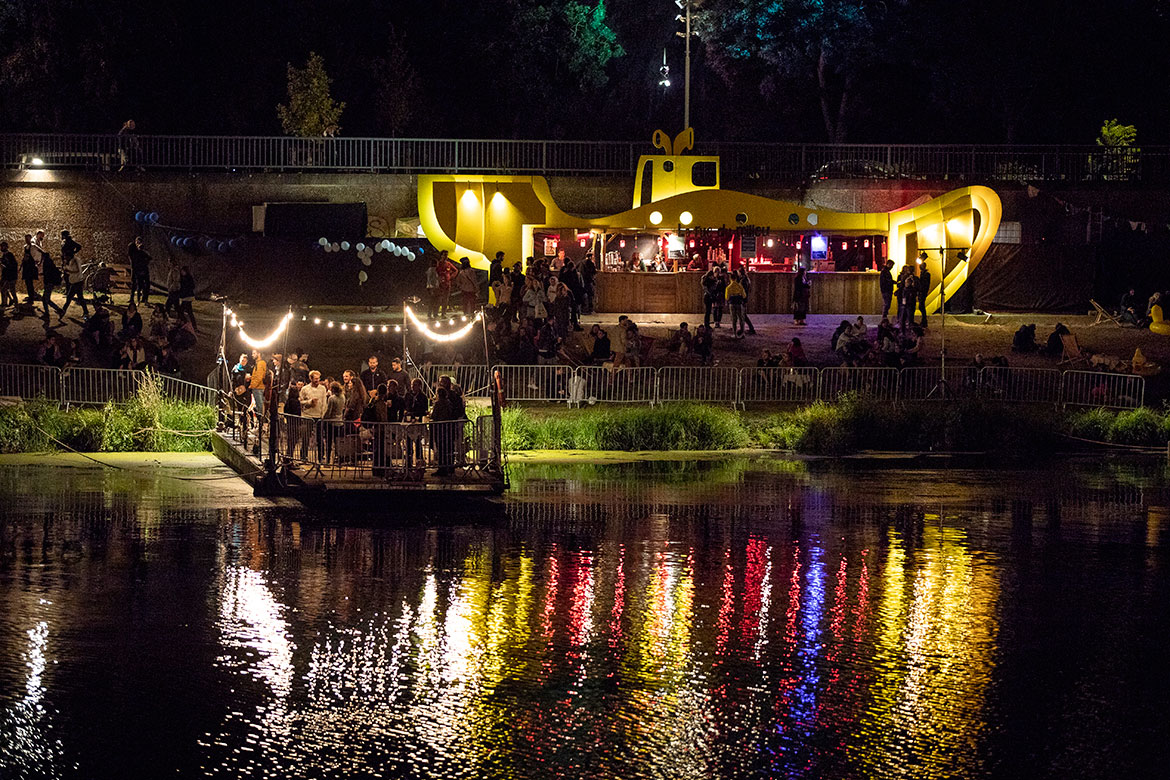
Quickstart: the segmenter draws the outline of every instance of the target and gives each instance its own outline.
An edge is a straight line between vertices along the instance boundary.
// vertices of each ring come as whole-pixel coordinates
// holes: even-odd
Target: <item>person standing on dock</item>
[[[317,462],[321,461],[322,451],[321,421],[325,416],[329,392],[321,382],[321,375],[319,371],[314,370],[309,372],[309,383],[300,388],[299,397],[302,416],[307,419],[301,429],[301,447],[302,459],[306,458],[309,436],[315,439]]]
[[[385,384],[388,378],[386,374],[379,369],[379,358],[375,355],[371,355],[367,360],[368,368],[360,373],[361,380],[367,391],[371,392],[380,385]]]

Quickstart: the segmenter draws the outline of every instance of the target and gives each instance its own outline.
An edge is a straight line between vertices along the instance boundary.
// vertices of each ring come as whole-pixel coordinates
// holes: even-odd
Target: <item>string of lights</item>
[[[467,335],[482,317],[482,312],[478,312],[470,319],[465,315],[435,321],[430,324],[419,318],[408,305],[405,309],[406,316],[414,329],[429,339],[444,342],[457,340]],[[357,335],[367,335],[377,333],[402,333],[403,325],[374,324],[337,320],[302,314],[299,320],[304,323]],[[294,317],[291,311],[282,317],[275,330],[264,339],[257,339],[250,336],[244,331],[244,321],[231,308],[224,308],[230,326],[237,329],[241,340],[250,347],[257,349],[264,349],[272,345],[285,331]],[[444,333],[439,330],[444,327],[454,327],[458,323],[464,323],[458,330]]]

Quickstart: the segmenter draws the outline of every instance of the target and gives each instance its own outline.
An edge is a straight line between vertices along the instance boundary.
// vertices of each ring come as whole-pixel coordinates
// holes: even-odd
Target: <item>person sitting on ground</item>
[[[682,321],[677,330],[672,332],[666,344],[667,350],[672,353],[677,353],[680,357],[684,358],[690,354],[692,350],[693,335],[689,329],[688,323]]]
[[[196,344],[198,339],[192,322],[184,319],[180,319],[175,322],[170,331],[168,339],[169,342],[175,350],[185,350],[193,348]]]
[[[119,340],[126,340],[141,335],[143,330],[143,321],[135,303],[130,302],[127,307],[121,318],[122,328],[118,335]]]
[[[897,334],[895,329],[890,322],[888,317],[883,317],[877,327],[875,339],[877,345],[880,350],[884,341],[887,336],[893,339],[896,344],[897,338]]]
[[[39,363],[58,368],[64,368],[72,362],[76,362],[76,355],[74,346],[71,341],[60,334],[54,332],[50,334],[40,346],[37,352],[37,359]]]
[[[590,330],[590,335],[593,339],[589,356],[590,362],[596,365],[612,361],[613,357],[613,352],[610,340],[607,332],[598,324],[594,324]]]
[[[1063,354],[1063,342],[1061,337],[1070,333],[1069,329],[1061,323],[1057,323],[1052,332],[1047,338],[1045,346],[1043,350],[1043,354],[1049,357],[1058,358]]]
[[[1035,332],[1036,326],[1033,324],[1021,325],[1014,335],[1011,348],[1013,352],[1026,353],[1036,352],[1037,346],[1035,340]]]
[[[924,343],[925,330],[918,324],[912,323],[903,337],[900,354],[900,362],[902,367],[916,365],[920,362]]]
[[[176,374],[180,372],[180,365],[173,348],[165,339],[158,346],[157,367],[160,371],[171,374]]]
[[[159,305],[154,305],[152,309],[149,328],[151,338],[158,342],[169,339],[170,323],[166,313],[163,307]]]
[[[96,350],[101,351],[111,349],[113,345],[113,326],[108,309],[96,304],[93,316],[82,325],[81,336],[82,341],[91,344]]]
[[[794,367],[807,367],[809,363],[802,346],[800,339],[794,336],[788,347],[782,360],[782,364]]]
[[[1140,320],[1136,312],[1135,304],[1136,294],[1135,289],[1131,287],[1128,291],[1121,296],[1118,313],[1121,323],[1135,326],[1144,327],[1140,324]]]
[[[713,365],[713,333],[710,327],[704,324],[697,326],[692,343],[692,349],[694,353],[698,358],[701,365]]]
[[[764,349],[757,361],[757,367],[763,368],[780,366],[781,357],[774,354],[771,349]]]
[[[547,365],[555,363],[560,341],[553,323],[553,318],[549,317],[543,320],[539,320],[539,329],[535,338],[535,345],[537,353],[538,365]]]
[[[901,363],[900,348],[900,339],[897,332],[894,328],[890,327],[884,330],[879,329],[879,334],[878,350],[880,354],[882,366],[897,368]]]
[[[143,370],[148,366],[147,359],[147,354],[145,346],[136,335],[126,342],[121,351],[121,355],[120,368],[124,369]]]
[[[833,333],[831,339],[830,347],[833,352],[839,352],[839,343],[842,337],[851,327],[847,320],[842,320]]]
[[[854,338],[863,339],[868,339],[868,329],[865,323],[863,316],[859,315],[853,325],[853,334]]]

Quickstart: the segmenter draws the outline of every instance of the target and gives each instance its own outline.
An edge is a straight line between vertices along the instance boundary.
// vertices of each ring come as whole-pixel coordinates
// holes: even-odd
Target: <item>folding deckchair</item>
[[[1088,355],[1082,351],[1078,344],[1075,336],[1071,333],[1065,333],[1060,336],[1062,344],[1062,355],[1059,366],[1067,363],[1074,364],[1078,362],[1088,362]]]
[[[1102,324],[1111,323],[1119,327],[1123,326],[1122,325],[1121,317],[1109,311],[1103,307],[1093,299],[1089,300],[1096,313],[1096,319],[1088,326],[1091,327]]]

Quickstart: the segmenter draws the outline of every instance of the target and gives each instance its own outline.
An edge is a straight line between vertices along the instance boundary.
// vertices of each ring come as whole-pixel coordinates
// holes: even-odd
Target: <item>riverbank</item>
[[[1014,457],[1053,453],[1086,446],[1165,448],[1170,440],[1170,411],[1145,408],[1119,412],[1101,409],[1066,412],[1049,407],[966,401],[949,403],[893,404],[848,396],[835,403],[819,403],[799,408],[740,411],[721,406],[694,403],[612,408],[509,407],[503,411],[502,447],[512,457],[527,457],[525,453],[559,454],[560,460],[709,459],[733,452],[750,455],[773,451],[823,456],[846,456],[859,453],[985,453]],[[73,451],[89,453],[193,453],[209,451],[216,417],[213,407],[165,400],[146,389],[128,404],[62,410],[51,402],[35,401],[0,408],[0,454]]]

